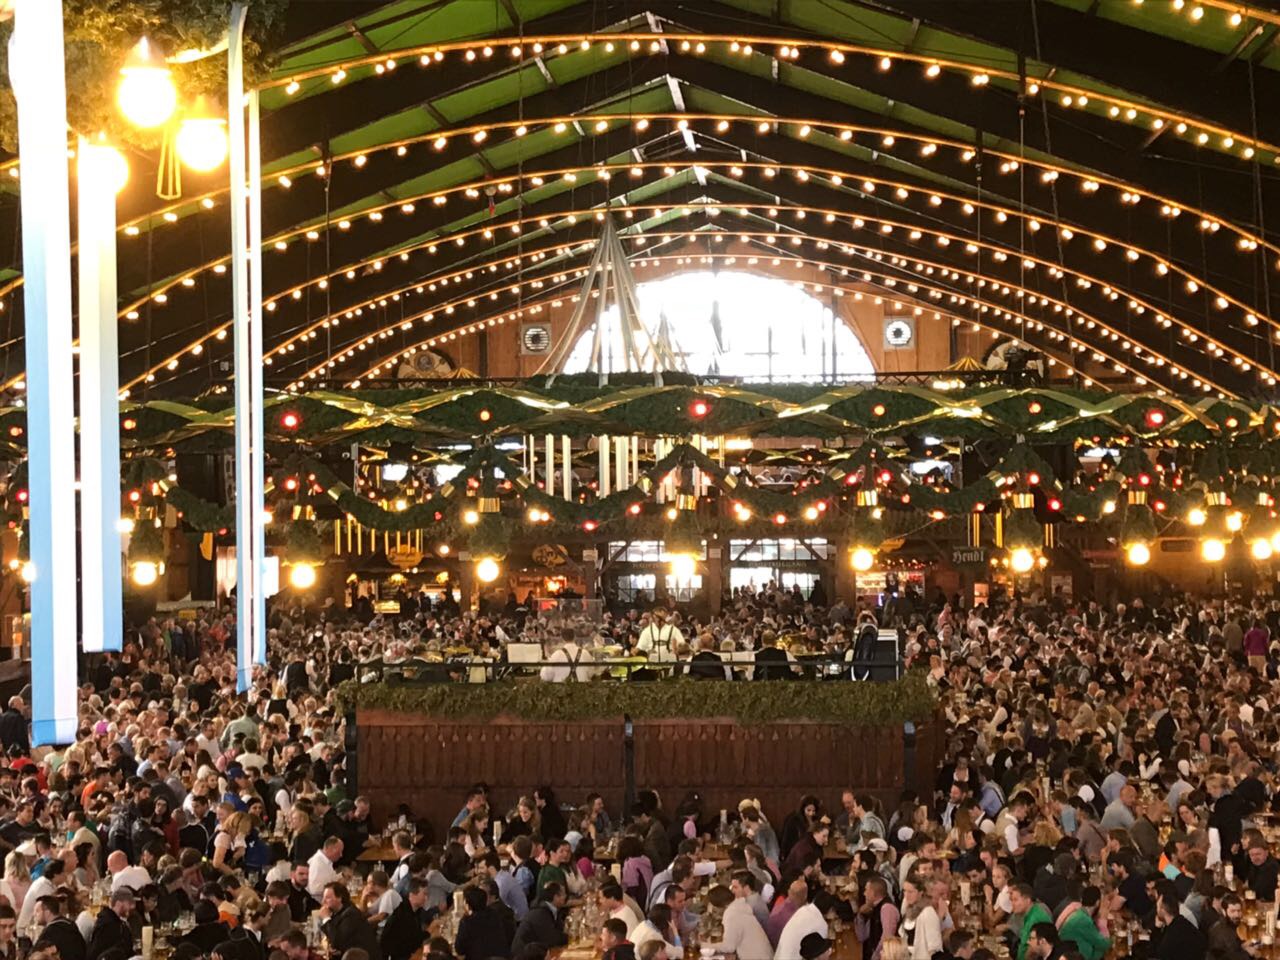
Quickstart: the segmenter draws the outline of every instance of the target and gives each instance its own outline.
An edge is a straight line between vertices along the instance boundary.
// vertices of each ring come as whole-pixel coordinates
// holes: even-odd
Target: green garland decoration
[[[549,389],[542,378],[509,387],[475,385],[390,391],[320,391],[298,396],[283,395],[267,399],[264,419],[269,443],[318,447],[333,443],[402,443],[428,446],[443,439],[490,439],[528,434],[683,436],[702,434],[884,438],[934,435],[946,438],[1024,440],[1029,446],[1081,440],[1112,445],[1134,442],[1194,444],[1228,443],[1242,452],[1275,442],[1280,409],[1268,403],[1046,387],[1013,388],[987,384],[946,391],[916,386],[774,386],[678,385],[592,388],[558,383]],[[221,448],[234,427],[232,408],[211,409],[214,399],[202,404],[157,400],[121,406],[122,438],[130,449],[167,446],[201,437]],[[286,429],[283,413],[296,413],[301,422]],[[694,399],[706,402],[705,415],[695,416]],[[19,413],[0,409],[0,418]]]
[[[1120,544],[1124,547],[1139,543],[1150,544],[1156,540],[1157,534],[1154,513],[1148,504],[1132,503],[1126,506],[1119,537]]]
[[[308,477],[300,496],[324,517],[343,515],[376,532],[424,531],[457,549],[505,556],[513,541],[644,538],[689,543],[697,536],[774,537],[781,531],[835,539],[881,527],[910,527],[998,506],[1011,478],[1061,501],[1063,520],[1105,521],[1126,535],[1155,525],[1156,511],[1128,510],[1127,494],[1142,471],[1149,474],[1153,500],[1158,478],[1144,449],[1164,443],[1192,443],[1201,449],[1197,465],[1183,470],[1161,494],[1164,517],[1183,517],[1211,493],[1231,494],[1239,510],[1245,483],[1269,483],[1280,465],[1279,410],[1268,404],[1057,389],[978,386],[948,392],[918,387],[776,385],[746,388],[681,382],[660,388],[643,383],[606,388],[575,380],[548,388],[539,380],[512,387],[468,386],[426,390],[331,392],[272,397],[267,403],[277,492],[286,476]],[[738,435],[812,435],[862,438],[851,451],[818,456],[806,481],[787,493],[753,486],[749,476],[731,473],[687,443],[676,443],[669,455],[645,470],[632,486],[601,498],[588,492],[569,502],[537,487],[496,443],[504,437],[528,433],[686,436],[722,432]],[[235,422],[219,397],[194,402],[156,401],[121,407],[132,427],[121,435],[138,454],[126,467],[126,489],[140,489],[143,513],[159,506],[152,484],[195,531],[230,531],[235,507],[210,504],[166,480],[167,466],[142,454],[155,446],[224,440]],[[408,509],[392,509],[396,495],[360,493],[314,456],[323,445],[390,437],[402,452],[448,436],[476,443],[453,484],[416,503],[411,488],[400,490]],[[902,469],[913,439],[931,435],[998,440],[1008,445],[1001,463],[958,488],[921,482]],[[1034,448],[1074,439],[1122,446],[1120,462],[1110,476],[1085,487],[1071,476],[1059,478]],[[673,522],[652,493],[666,473],[697,467],[711,481],[712,502]],[[486,512],[474,526],[462,520],[476,493],[499,502],[502,513]],[[857,513],[856,494],[878,488],[880,519]],[[758,453],[749,462],[786,462],[804,469],[811,455]],[[1009,517],[1024,543],[1040,545],[1040,525]],[[526,517],[531,508],[548,513],[550,522],[532,524]],[[285,412],[302,418],[295,430],[283,429]],[[514,484],[509,490],[495,484],[498,470]],[[10,495],[7,507],[15,521],[22,509]],[[22,411],[12,407],[0,416],[19,421]],[[695,416],[694,400],[706,402],[706,413]],[[1215,524],[1227,510],[1215,506]]]
[[[1040,549],[1044,542],[1043,527],[1032,509],[1016,509],[1010,511],[1004,525],[1004,544],[1009,549]]]
[[[165,559],[165,543],[162,529],[155,526],[153,522],[138,522],[131,535],[128,553],[129,565],[145,562],[159,563]]]
[[[689,554],[701,557],[705,531],[698,525],[696,516],[690,511],[681,511],[676,519],[671,521],[663,538],[666,551],[671,554]]]
[[[290,562],[324,563],[326,555],[322,526],[327,528],[327,524],[316,521],[297,519],[288,522],[284,533],[284,556]]]
[[[719,681],[703,682],[676,680],[653,685],[604,682],[553,685],[510,681],[482,684],[439,684],[416,686],[348,681],[336,690],[342,710],[375,709],[453,718],[466,717],[482,721],[506,716],[530,722],[594,720],[630,716],[640,720],[682,718],[730,718],[746,725],[797,719],[855,725],[893,725],[930,720],[938,707],[921,671],[911,671],[897,681],[870,684],[802,682],[779,684],[757,684]]]
[[[235,526],[235,505],[218,506],[205,500],[176,485],[166,485],[165,498],[181,515],[184,522],[197,531],[206,532],[231,531]]]

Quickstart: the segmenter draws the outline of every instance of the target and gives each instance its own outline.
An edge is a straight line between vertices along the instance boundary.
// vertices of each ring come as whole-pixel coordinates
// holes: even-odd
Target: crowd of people
[[[789,677],[806,654],[847,650],[875,615],[773,589],[735,594],[723,616],[700,621],[662,611],[545,628],[506,614],[489,618],[419,607],[411,618],[371,622],[283,607],[272,614],[269,669],[258,672],[247,697],[235,694],[233,619],[216,609],[187,622],[154,619],[131,633],[123,653],[95,656],[83,665],[80,731],[72,745],[32,750],[23,694],[0,715],[0,740],[9,763],[0,768],[0,960],[124,960],[162,950],[173,960],[531,960],[589,939],[608,960],[676,960],[692,947],[745,960],[823,960],[860,953],[863,960],[1028,960],[1097,960],[1111,953],[1176,960],[1270,955],[1280,894],[1280,868],[1270,842],[1280,724],[1272,710],[1280,604],[1181,597],[1102,608],[1096,603],[1014,598],[967,610],[941,596],[903,623],[903,652],[936,691],[949,739],[938,778],[889,802],[851,790],[838,797],[803,797],[794,811],[766,810],[748,797],[723,822],[705,817],[696,784],[671,808],[648,790],[626,808],[597,795],[558,798],[549,786],[502,797],[478,783],[451,824],[415,823],[409,796],[395,823],[375,823],[369,802],[349,787],[335,687],[371,668],[459,647],[497,658],[516,639],[543,639],[549,653],[619,643],[642,657],[703,663],[714,680],[726,675],[706,657],[726,645],[755,652],[754,672]]]

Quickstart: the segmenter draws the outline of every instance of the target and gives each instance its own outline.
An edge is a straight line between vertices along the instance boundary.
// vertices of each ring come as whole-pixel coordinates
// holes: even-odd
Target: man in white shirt
[[[202,750],[208,751],[210,757],[218,757],[222,751],[217,737],[215,723],[211,720],[206,720],[203,724],[200,732],[196,737],[197,746]],[[196,678],[199,681],[199,673],[204,668],[198,667]]]
[[[678,941],[679,937],[672,928],[670,908],[665,904],[659,904],[650,910],[649,918],[637,925],[632,933],[632,942],[638,957],[640,945],[650,940],[662,941],[667,960],[683,960],[685,948],[679,943],[673,943],[666,938],[665,930]]]
[[[802,960],[800,946],[803,939],[811,933],[816,933],[827,939],[829,928],[826,920],[817,906],[810,902],[798,908],[788,921],[780,936],[777,948],[774,954],[774,960]]]
[[[676,625],[666,623],[666,612],[658,608],[653,614],[651,622],[640,631],[635,650],[646,655],[649,660],[657,662],[671,662],[675,660],[675,649],[685,642],[685,637]]]
[[[546,655],[546,660],[554,664],[541,667],[540,678],[543,682],[560,683],[567,682],[571,678],[580,682],[589,682],[597,672],[592,666],[579,666],[593,664],[594,660],[590,652],[576,641],[573,627],[565,627],[562,631],[560,643]]]
[[[327,884],[339,879],[339,875],[334,865],[342,856],[343,842],[340,838],[329,837],[320,849],[308,860],[309,874],[307,889],[309,894],[319,900]]]
[[[409,863],[414,854],[412,837],[407,831],[397,831],[392,837],[392,848],[398,862],[390,878],[390,883],[393,888],[408,877],[410,872]]]
[[[266,758],[258,753],[258,741],[254,739],[247,739],[245,743],[245,750],[236,756],[236,763],[245,770],[256,769],[261,773],[266,767],[267,763]]]
[[[1029,796],[1021,792],[1013,797],[1007,806],[1002,809],[995,819],[994,831],[1003,839],[1010,854],[1019,854],[1022,850],[1020,824],[1025,821],[1029,807]]]
[[[766,932],[757,918],[748,899],[754,892],[755,878],[747,871],[741,871],[732,876],[730,888],[736,898],[725,910],[723,916],[723,940],[712,947],[716,953],[735,954],[738,960],[773,960],[774,952]]]
[[[151,878],[149,872],[143,867],[129,865],[127,855],[122,851],[115,851],[108,856],[107,863],[107,869],[112,878],[111,885],[112,893],[125,886],[137,891],[151,884]]]
[[[34,922],[35,907],[41,897],[54,895],[56,891],[56,881],[62,877],[65,865],[61,859],[54,859],[47,864],[43,873],[31,883],[18,914],[16,932],[17,936],[33,939],[31,927]]]
[[[607,879],[601,887],[599,893],[601,909],[607,913],[608,917],[620,919],[626,924],[627,935],[629,941],[636,928],[641,922],[641,918],[626,901],[624,892],[616,880]]]

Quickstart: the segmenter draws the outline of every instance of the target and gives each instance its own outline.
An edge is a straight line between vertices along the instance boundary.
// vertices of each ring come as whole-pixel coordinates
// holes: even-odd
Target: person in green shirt
[[[571,858],[571,848],[568,842],[560,838],[548,839],[547,848],[547,860],[539,872],[536,883],[537,895],[536,900],[543,900],[543,892],[549,883],[554,883],[558,885],[558,889],[567,890],[567,878],[565,868]]]
[[[1052,916],[1047,908],[1035,900],[1032,885],[1020,883],[1010,887],[1010,897],[1014,914],[1022,917],[1016,960],[1026,960],[1029,939],[1032,930],[1037,923],[1047,922],[1052,924]]]
[[[1105,902],[1098,888],[1090,886],[1083,889],[1078,900],[1072,899],[1061,912],[1057,921],[1060,939],[1065,942],[1074,944],[1084,960],[1101,960],[1111,948],[1111,939],[1100,931],[1100,923],[1105,925],[1105,916],[1100,912],[1105,910]]]

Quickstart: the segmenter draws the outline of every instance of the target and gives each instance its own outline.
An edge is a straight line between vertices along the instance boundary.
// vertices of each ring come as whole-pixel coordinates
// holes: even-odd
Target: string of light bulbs
[[[579,33],[526,36],[517,44],[510,38],[447,41],[386,50],[302,70],[286,71],[260,85],[261,90],[282,89],[287,96],[297,95],[308,81],[325,81],[314,86],[316,91],[337,87],[358,71],[367,70],[379,76],[391,76],[402,61],[428,68],[441,64],[450,54],[459,54],[464,63],[484,65],[504,48],[511,60],[591,51],[598,46],[605,54],[619,50],[654,55],[673,50],[701,56],[714,47],[740,57],[772,50],[772,58],[796,63],[805,53],[823,55],[831,66],[844,66],[852,56],[874,63],[881,72],[889,72],[896,64],[907,63],[923,67],[922,75],[931,81],[950,71],[967,77],[972,86],[979,89],[995,81],[1010,84],[1030,97],[1053,92],[1062,107],[1089,111],[1112,121],[1158,131],[1182,123],[1196,133],[1196,144],[1248,160],[1264,152],[1270,162],[1280,163],[1280,146],[1252,139],[1242,132],[1144,100],[1057,80],[1058,65],[1027,62],[1025,74],[1017,69],[1017,55],[1002,51],[1011,67],[920,51],[807,37],[691,33],[677,28],[660,34],[625,30],[603,34]],[[1244,145],[1239,155],[1233,152],[1238,144]]]
[[[968,248],[989,249],[997,258],[1009,256],[1002,245],[984,242],[979,244],[960,235],[944,233],[933,229],[903,222],[868,215],[864,217],[852,217],[851,222],[857,225],[858,220],[874,221],[880,224],[882,229],[887,226],[890,232],[901,229],[907,231],[909,235],[913,233],[921,235],[927,234],[939,238],[946,244],[956,243],[963,244],[967,252],[976,252]],[[1198,334],[1191,330],[1186,321],[1180,321],[1184,336],[1204,337],[1213,350],[1231,354],[1237,365],[1252,364],[1252,359],[1202,331]],[[1140,316],[1148,311],[1152,312],[1158,322],[1165,323],[1166,327],[1171,324],[1164,311],[1142,298],[1134,296],[1127,296],[1128,308]],[[1085,284],[1087,289],[1096,286],[1107,296],[1115,294],[1111,299],[1118,299],[1120,295],[1116,288],[1103,279],[1072,269],[1063,272],[1077,278]],[[1021,260],[1025,263],[1029,261],[1038,267],[1055,271],[1061,270],[1056,264],[1038,257],[1022,257]],[[201,339],[203,343],[220,336],[225,337],[226,326],[212,330]],[[1246,311],[1245,325],[1251,327],[1257,325],[1258,315],[1252,311]],[[161,362],[156,369],[161,365],[167,365],[192,348],[188,346],[171,357]],[[1162,259],[1156,259],[1157,272],[1170,270],[1168,262]],[[1199,280],[1189,279],[1189,283],[1196,285],[1187,289],[1188,294],[1194,294],[1199,288]],[[443,242],[443,238],[435,239],[426,243],[427,250],[431,250],[432,246]],[[276,297],[268,301],[267,308],[272,310],[280,298]],[[840,216],[834,211],[823,211],[823,215],[830,218]],[[288,295],[297,298],[298,292],[304,287],[297,287]],[[1280,326],[1272,322],[1267,316],[1266,321],[1280,333]],[[464,237],[454,237],[454,242],[460,245],[464,242]],[[753,166],[770,168],[778,165],[757,164]],[[329,278],[320,278],[316,283],[327,284]],[[1040,221],[1030,220],[1033,231]],[[515,223],[516,232],[523,229],[521,223]],[[659,166],[660,162],[648,163],[649,167]],[[1100,249],[1095,245],[1095,252],[1100,253],[1106,248]],[[350,224],[351,221],[340,221],[338,225],[341,229],[343,222]],[[735,204],[725,204],[726,208],[734,208]],[[491,228],[487,226],[478,230],[482,232]],[[1148,256],[1157,257],[1148,251]],[[509,225],[498,225],[499,229]],[[628,165],[634,170],[636,165]],[[942,196],[935,193],[931,196]],[[1127,248],[1134,251],[1138,248]],[[807,170],[813,168],[801,168]]]
[[[469,293],[455,300],[435,305],[431,308],[411,317],[397,319],[394,323],[375,332],[373,336],[365,338],[364,343],[371,343],[374,336],[397,329],[402,330],[410,328],[420,319],[429,322],[439,313],[450,316],[457,309],[465,306],[473,308],[480,299],[497,299],[498,290],[487,293]],[[1112,327],[1099,321],[1085,312],[1069,306],[1063,302],[1054,300],[1065,308],[1068,320],[1079,313],[1081,319],[1077,322],[1088,324],[1086,329],[1091,330],[1101,323],[1101,328],[1115,340],[1122,340],[1126,350],[1133,335],[1120,333]],[[538,251],[532,255],[540,258],[551,253],[562,255],[573,250],[580,254],[592,248],[592,241],[581,241],[574,244],[559,244],[546,250]],[[824,238],[808,237],[796,234],[788,237],[794,244],[806,239],[818,244],[820,249],[830,244]],[[1008,286],[1006,280],[996,280],[991,278],[994,283],[1006,284],[1006,289],[1018,290],[1029,294],[1033,297],[1043,295],[1016,284]],[[177,369],[176,359],[181,355],[175,355],[173,360],[168,362],[163,361],[149,372],[153,374],[164,368],[173,371]],[[309,328],[306,335],[313,338],[315,329],[323,327],[326,322],[331,322],[333,326],[338,326],[339,318],[335,315]],[[348,353],[350,349],[363,349],[358,339],[347,344],[332,356],[336,357]],[[1192,343],[1197,343],[1201,335],[1184,326],[1181,334]],[[389,295],[393,297],[399,294],[407,294],[409,289],[419,293],[425,288],[425,284],[418,284]],[[494,263],[483,263],[471,266],[476,272],[485,273]],[[1217,341],[1210,338],[1210,349],[1214,351],[1225,352]],[[771,241],[778,237],[776,233],[762,233],[757,235]],[[858,249],[857,245],[836,243],[842,249]],[[1270,372],[1265,372],[1261,375],[1271,383],[1274,379]],[[349,309],[346,313],[346,319],[352,319],[355,313],[355,309]],[[1047,261],[1039,261],[1040,266],[1057,269]],[[527,283],[531,287],[541,282],[541,277]],[[655,234],[658,239],[673,236],[672,234]],[[1236,365],[1241,365],[1240,355],[1235,355]],[[1172,323],[1161,315],[1166,327]],[[706,212],[691,207],[688,212]],[[128,385],[134,385],[141,380],[140,376]],[[731,211],[738,208],[729,205],[726,209]],[[740,231],[732,236],[744,236]],[[936,266],[942,266],[935,261],[929,261]],[[282,352],[278,349],[273,351],[273,355]],[[971,278],[976,275],[969,273],[965,274]],[[686,215],[686,211],[681,210],[680,215]],[[513,259],[509,259],[505,263],[511,264]],[[295,342],[303,337],[299,335]],[[292,351],[286,347],[286,352]],[[953,269],[947,265],[946,269]],[[507,292],[514,291],[514,287]]]
[[[1192,296],[1203,288],[1213,294],[1215,305],[1220,311],[1234,305],[1240,310],[1245,328],[1256,327],[1261,320],[1280,331],[1280,325],[1197,275],[1152,252],[1113,237],[1069,225],[1058,227],[1068,238],[1075,237],[1077,228],[1084,237],[1092,238],[1095,253],[1101,253],[1113,245],[1124,250],[1131,261],[1145,254],[1155,260],[1157,272],[1174,271],[1186,279],[1186,293]],[[798,179],[822,184],[825,176],[832,186],[842,186],[845,172],[813,167],[762,161],[709,161],[698,165],[705,168],[728,168],[731,176],[740,178],[746,170],[760,171],[767,179],[775,179],[780,171],[794,172]],[[530,175],[530,185],[540,186],[550,177],[565,178],[568,183],[577,182],[579,175],[594,176],[606,179],[625,169],[634,178],[640,172],[661,167],[669,177],[675,168],[658,160],[639,164],[631,163],[582,168],[561,168]],[[868,185],[894,188],[894,200],[901,201],[920,193],[928,195],[928,205],[936,210],[944,202],[955,203],[966,216],[978,208],[978,204],[963,196],[931,190],[920,191],[917,185],[880,177],[862,179],[864,194]],[[385,211],[397,206],[406,215],[416,211],[416,203],[425,200],[435,201],[449,193],[480,194],[474,186],[463,185],[369,208],[358,218],[349,217],[338,220],[335,226],[341,230],[349,229],[358,220],[380,221]],[[194,287],[194,276],[186,275],[156,289],[150,297],[155,302],[165,304],[172,290],[179,286]],[[1023,215],[1015,208],[981,202],[1000,223]],[[292,232],[270,238],[267,242],[277,249],[298,233]],[[127,320],[136,318],[136,310],[145,301],[137,300],[121,313]],[[225,258],[211,264],[214,273],[226,272],[226,262]],[[1045,224],[1032,216],[1026,223],[1033,233]],[[319,240],[319,231],[305,228],[307,240]],[[1172,207],[1168,215],[1176,219],[1182,211]],[[210,332],[208,339],[215,337],[225,326]],[[313,282],[327,284],[332,278],[324,277]],[[275,297],[268,301],[269,310],[279,298]],[[521,227],[517,224],[508,228],[517,233]],[[444,236],[434,242],[444,244]]]
[[[1101,334],[1109,335],[1112,340],[1120,341],[1125,350],[1134,350],[1135,355],[1141,356],[1141,351],[1132,344],[1129,337],[1099,319],[1070,306],[1064,302],[1025,288],[1007,285],[1005,281],[967,271],[964,275],[968,282],[986,283],[999,290],[1002,286],[1005,292],[1016,290],[1023,294],[1030,294],[1033,304],[1038,297],[1042,304],[1052,304],[1056,312],[1063,312],[1068,323],[1074,318],[1086,324],[1088,330],[1098,329]],[[341,349],[304,373],[298,382],[305,378],[313,379],[326,369],[331,369],[344,359],[350,359],[380,339],[403,326],[398,322],[359,339],[351,341]],[[702,231],[657,234],[650,239],[660,242],[686,237],[701,238],[727,237],[741,242],[761,238],[767,244],[778,236],[773,233],[760,233],[708,234]],[[1172,375],[1187,379],[1191,376],[1168,358],[1151,351],[1158,365],[1169,364]],[[846,255],[857,252],[880,259],[883,252],[850,244],[837,245]],[[923,270],[927,265],[950,272],[958,279],[962,274],[949,266],[930,261],[917,261],[917,268]],[[1098,349],[1078,342],[1068,329],[1065,335],[1071,337],[1073,349]],[[1125,363],[1126,368],[1138,376],[1141,385],[1146,379]],[[414,320],[425,319],[429,310],[413,316]],[[812,242],[815,238],[803,238],[797,235],[789,238],[795,240],[807,239]],[[1220,385],[1210,381],[1210,389],[1219,389]],[[820,241],[820,249],[831,246],[825,241]],[[1194,385],[1200,389],[1203,383],[1197,378]],[[827,262],[826,266],[839,268],[839,265]],[[906,264],[907,260],[903,258],[901,263]],[[563,282],[573,282],[571,278]],[[575,279],[581,276],[580,270]]]
[[[1019,334],[992,325],[990,313],[994,312],[995,318],[1029,322],[1036,333],[1045,330],[1045,321],[1031,318],[981,297],[962,295],[925,283],[917,283],[916,287],[941,297],[946,296],[959,305],[980,308],[979,317],[966,320],[952,316],[952,324],[971,323],[975,330],[987,328],[994,336],[1008,336],[1019,342]],[[494,318],[483,318],[463,330],[451,331],[419,342],[366,369],[361,375],[346,383],[349,388],[358,388],[364,380],[376,375],[399,359],[408,359],[420,349],[429,349],[440,343],[517,319],[523,314],[516,310]],[[696,257],[678,256],[656,256],[639,261],[638,268],[667,261],[681,267],[693,261],[709,262],[715,259],[736,262],[736,257],[731,255],[702,254]],[[855,280],[892,290],[887,296],[905,296],[894,286],[895,279],[887,274],[864,271]],[[831,291],[841,297],[851,290],[855,299],[863,299],[863,293],[846,285],[796,280],[797,287]],[[1092,384],[1093,378],[1071,361],[1070,354],[1065,358],[1053,352],[1054,347],[1044,346],[1049,365],[1060,365]],[[1118,372],[1128,371],[1140,385],[1147,383],[1147,378],[1134,368],[1104,351],[1093,355],[1111,363]],[[547,307],[558,307],[565,301],[576,302],[581,298],[575,294],[567,297],[550,297],[534,302],[538,312]],[[776,261],[785,261],[800,266],[814,265],[821,269],[821,262],[808,261],[787,257],[772,257]],[[332,364],[304,373],[305,378],[314,380]],[[936,319],[943,319],[943,313],[931,304],[928,308]],[[304,385],[299,380],[289,388],[296,391]],[[921,315],[926,306],[915,306],[916,316]],[[903,298],[919,303],[913,292]],[[842,269],[840,265],[827,263],[827,267]],[[894,302],[894,307],[902,309],[902,302]],[[875,301],[879,304],[885,298],[876,296]]]

